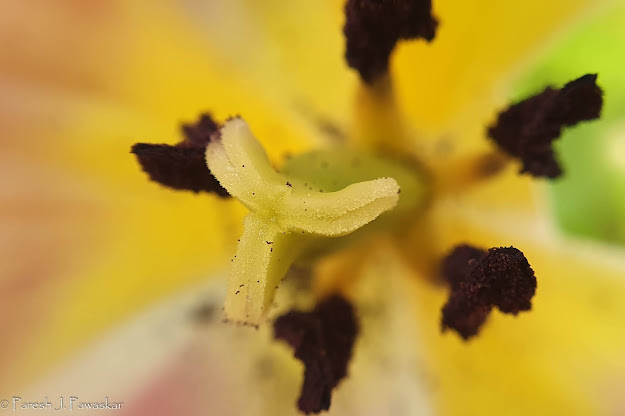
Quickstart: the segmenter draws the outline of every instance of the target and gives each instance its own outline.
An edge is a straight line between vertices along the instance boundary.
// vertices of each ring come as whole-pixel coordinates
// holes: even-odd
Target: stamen
[[[210,115],[205,113],[206,114],[201,114],[199,120],[195,123],[187,124],[183,124],[181,128],[186,140],[178,145],[192,147],[201,147],[205,148],[211,140],[219,136],[219,125],[214,121]]]
[[[428,168],[433,177],[434,189],[438,195],[454,194],[465,192],[482,183],[491,179],[502,171],[506,167],[510,160],[508,156],[504,155],[497,151],[486,152],[450,158],[441,163],[440,161]]]
[[[211,192],[223,197],[230,197],[228,193],[219,183],[206,166],[205,155],[206,146],[212,138],[219,134],[219,127],[208,114],[202,114],[197,123],[183,125],[182,128],[185,139],[181,142],[175,145],[138,143],[132,146],[131,153],[135,154],[144,172],[148,174],[151,180],[165,186],[179,190],[189,190],[195,192]]]
[[[534,273],[522,252],[513,247],[492,248],[486,251],[467,245],[462,245],[453,250],[443,262],[443,275],[450,284],[452,291],[449,299],[443,308],[442,329],[450,328],[455,330],[466,340],[477,334],[492,308],[496,306],[502,312],[515,315],[522,311],[531,310],[531,300],[535,293],[537,284]]]
[[[378,78],[388,72],[389,60],[391,54],[397,41],[401,39],[411,39],[422,38],[430,42],[434,37],[438,21],[431,16],[431,0],[348,0],[345,7],[346,21],[344,28],[344,33],[346,37],[346,51],[345,55],[348,65],[358,71],[363,81],[370,84]]]
[[[286,341],[295,351],[295,356],[305,364],[304,380],[298,402],[298,408],[305,413],[317,413],[329,409],[331,402],[331,391],[347,375],[347,366],[351,357],[353,345],[358,332],[358,327],[353,307],[348,301],[338,296],[333,296],[319,303],[312,312],[291,311],[277,318],[274,324],[274,338]]]
[[[445,279],[453,290],[459,289],[461,283],[465,281],[471,270],[481,261],[487,256],[488,252],[484,250],[471,246],[467,244],[463,244],[456,247],[442,262],[442,274]]]
[[[561,175],[562,171],[554,155],[551,143],[560,136],[564,126],[572,126],[580,122],[598,118],[601,112],[603,91],[596,84],[597,74],[587,74],[567,84],[560,90],[549,87],[539,94],[513,105],[499,114],[496,124],[488,129],[488,134],[502,149],[511,155],[520,158],[523,163],[521,173],[529,173],[534,176],[541,177],[555,178]]]

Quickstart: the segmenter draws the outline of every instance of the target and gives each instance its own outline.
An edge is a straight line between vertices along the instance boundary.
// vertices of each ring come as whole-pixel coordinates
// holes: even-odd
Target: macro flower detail
[[[239,323],[256,326],[260,324],[273,300],[275,289],[292,264],[306,253],[326,250],[331,244],[323,238],[340,237],[351,233],[371,222],[383,213],[396,207],[399,199],[400,187],[395,179],[388,177],[375,177],[375,165],[364,164],[365,172],[373,173],[374,177],[369,180],[355,177],[361,168],[351,168],[352,176],[342,164],[334,163],[322,154],[313,154],[312,160],[305,154],[298,158],[291,158],[284,168],[287,175],[277,172],[271,165],[262,147],[254,137],[246,123],[239,117],[226,122],[218,139],[210,142],[206,150],[206,160],[210,170],[228,192],[248,207],[251,212],[245,219],[244,231],[233,259],[224,312],[227,319]],[[325,174],[307,176],[311,161],[325,169]],[[418,180],[405,172],[399,176],[413,190]],[[340,182],[355,180],[347,185]],[[385,162],[378,162],[383,170]],[[297,170],[303,166],[305,171]]]
[[[603,93],[596,83],[597,74],[588,74],[566,84],[563,88],[559,89],[548,87],[540,93],[511,106],[500,114],[495,125],[489,128],[488,132],[490,137],[507,153],[520,159],[524,163],[520,173],[528,173],[536,177],[556,178],[562,174],[562,170],[559,165],[552,149],[552,142],[560,136],[563,127],[575,125],[580,122],[596,119],[600,116],[603,101],[602,97]]]
[[[388,71],[388,66],[391,53],[396,43],[401,39],[406,40],[420,38],[430,41],[434,38],[437,22],[432,16],[431,11],[432,5],[430,0],[348,0],[345,6],[346,22],[344,28],[344,32],[346,39],[346,48],[345,57],[349,66],[357,70],[364,81],[370,83]]]
[[[134,1],[32,0],[3,2],[0,24],[0,271],[1,310],[0,401],[21,397],[23,414],[65,414],[54,409],[78,396],[78,402],[124,402],[116,416],[292,416],[299,413],[298,400],[328,416],[529,416],[612,416],[625,414],[625,124],[625,2],[609,0],[432,0],[289,0],[232,0]],[[330,194],[359,183],[392,177],[400,189],[396,205],[349,234],[332,237],[294,230],[292,238],[312,245],[301,253],[281,281],[257,329],[223,322],[223,308],[229,294],[247,297],[246,287],[227,292],[239,240],[251,242],[244,258],[250,261],[267,254],[281,259],[289,249],[244,227],[245,216],[257,218],[263,228],[276,223],[261,206],[251,209],[225,189],[206,166],[206,148],[232,116],[239,114],[259,141],[273,170],[294,193]],[[491,274],[470,274],[494,246],[520,248],[538,281],[529,312],[503,313],[491,302],[453,313],[451,325],[442,332],[443,305],[494,295],[482,282]],[[510,252],[510,264],[518,266],[513,308],[526,308],[533,284],[519,254]],[[569,125],[560,117],[567,108],[599,109],[597,87],[604,91],[600,120]],[[338,312],[317,314],[329,299],[343,299],[351,306],[342,310],[357,323],[357,332],[337,321]],[[586,73],[571,90],[587,98],[563,103],[563,85]],[[465,340],[452,325],[473,331],[482,320],[477,334]],[[276,339],[277,322],[294,330]],[[52,402],[52,409],[26,410],[40,402]],[[414,42],[403,39],[407,30],[419,34]],[[531,107],[516,103],[538,94]],[[77,413],[103,414],[93,407]],[[298,328],[302,343],[293,346]],[[502,115],[511,107],[510,124]]]
[[[211,173],[206,169],[205,154],[206,147],[212,138],[219,134],[219,127],[208,114],[203,114],[195,124],[182,124],[182,130],[186,139],[175,145],[138,143],[132,146],[131,152],[135,154],[142,168],[153,181],[174,189],[181,190],[212,192],[222,197],[230,196],[219,184]]]
[[[311,312],[291,311],[278,317],[274,323],[274,338],[286,341],[294,350],[294,356],[305,364],[304,380],[298,404],[298,408],[306,414],[319,412],[330,408],[331,400],[331,391],[347,374],[347,367],[357,335],[358,327],[354,310],[348,301],[338,296],[333,296],[321,301]]]
[[[197,125],[185,128],[186,142],[160,150],[192,147],[194,168],[202,158],[199,153],[205,151],[204,173],[217,181],[221,188],[249,210],[243,221],[243,231],[231,262],[223,309],[225,321],[264,330],[266,321],[273,321],[274,338],[286,341],[295,350],[295,357],[304,363],[304,379],[297,407],[307,414],[329,409],[332,391],[346,375],[358,329],[362,325],[363,337],[370,322],[351,289],[359,279],[363,257],[357,250],[371,250],[387,245],[416,274],[435,282],[440,271],[452,290],[443,307],[439,330],[454,329],[465,341],[477,335],[494,307],[511,316],[531,309],[538,282],[524,254],[513,246],[483,250],[472,245],[458,246],[448,255],[440,249],[452,240],[473,242],[475,236],[462,228],[449,232],[440,217],[449,201],[505,174],[513,155],[521,159],[525,170],[536,176],[556,177],[560,172],[550,146],[563,127],[598,117],[602,104],[602,92],[596,84],[596,76],[587,75],[556,90],[551,88],[500,113],[496,124],[487,131],[499,148],[480,146],[478,151],[442,162],[416,145],[424,134],[407,128],[396,94],[389,60],[398,41],[408,39],[433,40],[437,26],[430,1],[396,1],[348,0],[344,8],[345,60],[361,76],[352,127],[345,135],[346,141],[293,154],[281,163],[268,155],[272,149],[261,145],[273,131],[266,128],[260,142],[251,131],[257,127],[247,116],[230,118],[220,127],[210,119],[202,118]],[[307,296],[292,289],[276,290],[295,264],[311,272],[317,306],[308,313],[296,307],[276,317],[272,310],[294,305]],[[144,170],[152,173],[153,160],[144,156],[149,145],[134,146]],[[169,186],[183,169],[172,169],[175,174],[157,176],[156,180]],[[434,321],[442,305],[430,306],[430,321]],[[183,166],[175,157],[170,167]],[[275,301],[281,295],[282,306]],[[488,138],[480,137],[484,146]]]
[[[451,296],[443,308],[442,329],[451,328],[458,332],[465,340],[475,336],[485,321],[492,308],[496,306],[501,312],[515,315],[522,311],[531,310],[531,300],[536,290],[536,280],[534,273],[522,252],[513,247],[492,248],[487,251],[466,245],[462,245],[455,248],[443,261],[443,276],[451,286]]]

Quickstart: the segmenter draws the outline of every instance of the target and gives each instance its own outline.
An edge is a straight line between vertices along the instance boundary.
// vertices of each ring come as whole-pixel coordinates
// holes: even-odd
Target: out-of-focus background
[[[264,369],[249,370],[242,356],[240,373],[230,374],[231,366],[221,363],[224,354],[244,353],[251,336],[208,325],[199,336],[196,328],[219,313],[225,267],[237,241],[243,208],[213,196],[170,191],[149,182],[128,150],[137,141],[176,143],[180,138],[179,125],[208,110],[219,119],[242,112],[259,129],[272,157],[323,143],[309,121],[318,117],[345,124],[358,80],[342,61],[342,1],[299,2],[190,0],[184,1],[2,0],[0,8],[0,400],[8,400],[8,415],[16,395],[29,402],[46,398],[57,408],[61,396],[96,401],[125,402],[121,414],[171,415],[236,414],[232,405],[250,381],[271,373],[270,357]],[[505,91],[514,100],[553,85],[559,86],[585,73],[596,73],[606,94],[602,120],[567,131],[556,146],[567,175],[549,185],[550,215],[564,233],[625,253],[625,3],[611,2],[567,17],[538,47]],[[469,37],[480,31],[480,18],[506,12],[506,6],[478,1]],[[506,39],[495,33],[476,37],[475,50],[504,48]],[[518,23],[520,35],[541,18],[537,13]],[[286,386],[282,393],[292,402],[298,386]],[[441,1],[440,11],[455,7],[453,0]],[[512,14],[521,6],[509,5]]]

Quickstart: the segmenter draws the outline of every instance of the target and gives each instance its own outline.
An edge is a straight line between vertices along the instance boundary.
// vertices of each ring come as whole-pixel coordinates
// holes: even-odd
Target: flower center
[[[367,232],[389,228],[423,205],[425,190],[424,177],[409,167],[391,159],[349,150],[329,150],[312,152],[290,158],[279,173],[272,167],[263,149],[242,118],[228,120],[221,130],[221,138],[214,140],[207,147],[206,160],[210,170],[224,188],[251,210],[244,223],[244,231],[232,262],[232,268],[224,310],[227,319],[243,324],[257,326],[265,316],[273,300],[275,288],[294,262],[309,259],[336,249],[347,241],[343,237],[356,231]]]
[[[357,126],[350,136],[352,148],[315,151],[289,158],[278,171],[271,165],[264,150],[242,118],[229,119],[221,128],[206,114],[195,124],[183,126],[185,140],[175,146],[138,144],[131,149],[152,180],[173,188],[235,197],[250,210],[231,267],[224,310],[227,320],[256,327],[266,318],[279,282],[296,262],[313,260],[373,233],[393,230],[408,258],[441,261],[431,254],[430,224],[423,213],[431,199],[461,190],[492,176],[515,157],[524,163],[521,172],[553,179],[562,173],[550,146],[564,127],[599,117],[603,97],[594,75],[586,75],[558,90],[550,88],[503,111],[487,133],[498,147],[487,153],[452,161],[452,165],[432,167],[416,153],[395,100],[389,69],[391,55],[397,41],[420,38],[430,42],[434,37],[438,22],[431,14],[431,0],[347,0],[345,7],[346,61],[362,78],[356,109]],[[452,292],[442,311],[442,329],[451,328],[465,339],[475,336],[493,308],[512,315],[529,309],[536,290],[536,277],[523,253],[512,247],[484,249],[466,245],[458,247],[443,259],[442,273]],[[331,391],[344,376],[358,328],[355,311],[346,300],[331,296],[310,312],[290,312],[275,320],[275,337],[287,341],[307,368],[299,406],[304,412],[317,412],[329,408]],[[417,229],[415,241],[402,240],[405,228]]]

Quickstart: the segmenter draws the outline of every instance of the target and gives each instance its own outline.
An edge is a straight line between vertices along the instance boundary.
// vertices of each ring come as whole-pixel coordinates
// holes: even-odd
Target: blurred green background
[[[612,243],[625,244],[625,80],[623,64],[623,54],[614,51],[625,51],[625,28],[623,24],[625,5],[615,9],[598,14],[584,23],[569,37],[554,46],[529,75],[525,76],[517,86],[516,95],[518,99],[542,90],[545,85],[559,86],[586,73],[599,73],[598,82],[604,91],[604,107],[600,121],[580,125],[567,131],[556,144],[565,173],[563,177],[551,183],[550,188],[554,203],[555,216],[561,227],[568,234]]]

